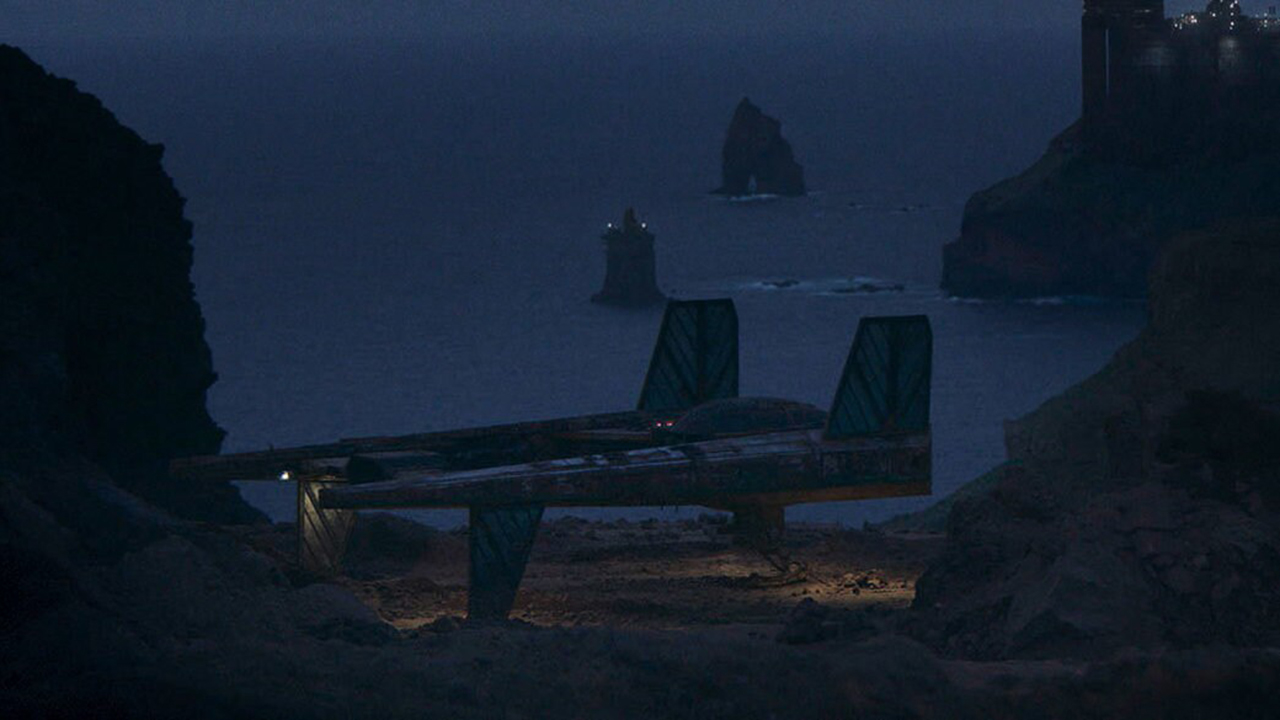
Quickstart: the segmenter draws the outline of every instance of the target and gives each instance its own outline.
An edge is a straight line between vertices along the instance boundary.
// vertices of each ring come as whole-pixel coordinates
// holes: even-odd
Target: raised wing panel
[[[929,429],[932,350],[932,333],[928,318],[922,315],[915,316],[871,317],[861,319],[829,416],[825,436],[830,439],[908,432],[923,432]]]
[[[504,619],[510,611],[526,566],[543,512],[541,505],[523,505],[502,507],[473,506],[470,510],[470,557],[468,617],[472,619]]]
[[[297,483],[297,535],[299,562],[303,569],[316,575],[331,576],[340,573],[347,543],[356,517],[355,511],[322,507],[319,501],[320,491],[325,488],[340,487],[346,483],[300,479]]]
[[[737,397],[739,372],[738,355],[738,320],[733,302],[727,299],[694,301],[672,301],[668,303],[638,406],[639,410],[651,412],[680,411],[711,400]]]

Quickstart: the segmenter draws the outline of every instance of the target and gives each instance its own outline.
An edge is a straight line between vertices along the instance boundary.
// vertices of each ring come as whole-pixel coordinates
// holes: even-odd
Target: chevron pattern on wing
[[[736,397],[738,393],[738,320],[733,302],[727,299],[696,301],[673,301],[668,303],[638,406],[641,411],[659,412],[683,410],[710,400]]]
[[[326,487],[340,486],[344,483],[336,482],[298,480],[297,485],[297,532],[299,565],[304,570],[322,576],[331,576],[339,573],[349,537],[355,520],[356,512],[349,510],[322,508],[319,503],[319,492]]]
[[[523,575],[543,512],[543,506],[508,506],[504,507],[471,507],[470,512],[470,570],[468,606],[468,617],[474,619],[504,619],[513,606],[517,590]]]
[[[922,315],[864,318],[860,323],[828,419],[826,438],[833,439],[904,432],[922,432],[929,428],[932,351],[932,333],[928,318]]]

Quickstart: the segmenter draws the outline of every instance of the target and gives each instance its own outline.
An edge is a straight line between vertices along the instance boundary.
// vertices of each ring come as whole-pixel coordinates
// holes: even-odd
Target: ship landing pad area
[[[323,577],[341,574],[358,510],[461,506],[470,509],[468,618],[509,617],[546,507],[637,506],[698,506],[733,511],[737,539],[766,555],[785,578],[793,577],[783,540],[785,506],[794,504],[930,494],[932,471],[930,416],[932,330],[926,316],[862,317],[828,413],[802,402],[738,396],[738,320],[731,299],[669,302],[636,410],[422,435],[344,440],[335,443],[236,455],[176,459],[169,467],[174,476],[190,481],[276,479],[297,482],[297,551],[301,567]]]
[[[943,543],[942,535],[899,535],[793,523],[787,527],[786,548],[792,561],[805,565],[804,578],[784,584],[760,553],[733,544],[724,515],[683,521],[599,522],[567,517],[543,522],[510,618],[542,626],[602,625],[663,630],[702,629],[773,639],[786,626],[803,600],[812,599],[834,614],[832,633],[841,632],[841,614],[864,615],[871,621],[886,620],[913,601],[916,580]],[[331,581],[348,588],[389,623],[403,630],[440,631],[462,622],[467,612],[468,538],[466,528],[442,532],[381,513],[362,514],[347,557],[346,575]],[[272,545],[284,561],[291,558],[292,534],[285,524],[250,539],[255,545]]]

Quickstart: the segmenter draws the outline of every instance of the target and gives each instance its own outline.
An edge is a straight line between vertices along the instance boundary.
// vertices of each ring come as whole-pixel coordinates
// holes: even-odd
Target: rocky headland
[[[1274,214],[1280,205],[1280,157],[1273,138],[1280,121],[1280,27],[1273,18],[1246,16],[1238,2],[1211,1],[1203,12],[1166,17],[1164,1],[1085,0],[1081,28],[1081,118],[1051,142],[1047,153],[1027,171],[972,196],[965,209],[960,237],[944,248],[943,289],[953,295],[981,297],[1088,295],[1141,297],[1146,294],[1148,272],[1164,245],[1183,233],[1210,228],[1223,221]]]
[[[758,195],[803,196],[806,192],[803,169],[795,159],[791,145],[782,135],[780,121],[765,114],[745,96],[737,106],[727,131],[722,151],[722,183],[715,193],[735,197]]]
[[[1218,149],[1187,144],[1192,151],[1169,151],[1159,163],[1154,148],[1141,159],[1098,148],[1078,123],[1053,140],[1046,154],[1025,172],[974,195],[965,206],[960,237],[944,247],[943,289],[949,294],[970,297],[1036,297],[1070,295],[1141,297],[1147,294],[1147,276],[1160,250],[1178,234],[1210,227],[1223,220],[1270,214],[1280,205],[1280,156],[1264,141],[1248,152],[1225,154]]]

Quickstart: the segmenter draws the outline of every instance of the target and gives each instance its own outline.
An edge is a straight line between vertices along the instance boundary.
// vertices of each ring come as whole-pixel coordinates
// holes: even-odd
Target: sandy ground
[[[809,597],[832,609],[877,605],[887,609],[906,608],[914,596],[915,581],[943,541],[936,535],[891,535],[826,526],[792,525],[787,529],[786,550],[791,560],[804,566],[803,577],[782,577],[760,553],[734,545],[724,523],[715,518],[669,523],[655,521],[602,523],[569,518],[543,523],[511,617],[541,626],[607,625],[612,627],[657,629],[714,628],[750,635],[773,634],[800,601]],[[337,579],[395,627],[407,630],[465,613],[468,562],[466,530],[401,541],[422,548],[417,557],[396,565],[371,562],[369,552],[351,554],[347,576]]]

